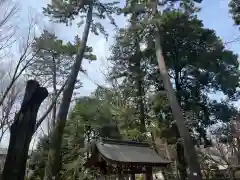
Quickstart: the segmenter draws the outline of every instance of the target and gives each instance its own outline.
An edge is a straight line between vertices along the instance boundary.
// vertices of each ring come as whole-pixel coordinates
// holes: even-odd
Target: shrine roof
[[[171,162],[167,160],[157,154],[155,150],[152,149],[148,143],[143,143],[131,141],[123,141],[107,139],[103,139],[100,141],[96,142],[96,147],[101,156],[106,160],[115,162],[120,163],[148,164],[157,165],[166,165],[170,163]]]

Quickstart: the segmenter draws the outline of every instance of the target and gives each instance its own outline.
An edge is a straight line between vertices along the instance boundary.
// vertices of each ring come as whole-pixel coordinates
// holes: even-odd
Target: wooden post
[[[153,180],[152,171],[152,167],[146,167],[147,173],[145,175],[145,180]]]
[[[122,167],[118,167],[118,180],[124,180],[124,177],[122,171]]]
[[[135,175],[133,171],[130,176],[130,178],[131,180],[135,180]]]

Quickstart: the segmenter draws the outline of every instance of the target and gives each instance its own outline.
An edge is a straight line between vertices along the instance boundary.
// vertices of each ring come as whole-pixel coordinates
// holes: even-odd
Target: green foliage
[[[118,127],[116,124],[104,124],[106,125],[101,125],[103,126],[99,129],[99,133],[98,137],[105,138],[116,139],[120,139],[122,138]]]
[[[234,21],[235,25],[239,25],[240,23],[240,1],[238,0],[230,0],[229,5],[229,11],[232,16],[232,18]]]
[[[93,19],[91,27],[91,31],[96,35],[102,34],[107,38],[109,34],[105,31],[104,27],[99,20],[105,20],[105,19],[109,20],[112,25],[116,26],[115,20],[114,20],[113,16],[114,14],[118,14],[119,10],[119,7],[117,6],[119,3],[118,1],[108,2],[102,2],[99,0],[73,0],[67,1],[57,0],[53,0],[51,4],[50,4],[45,8],[43,8],[44,12],[44,14],[50,17],[53,21],[61,23],[65,23],[67,25],[71,25],[73,20],[77,19],[78,20],[78,17],[82,18],[86,18],[86,13],[90,5],[93,4],[93,15],[94,19]],[[78,26],[82,25],[84,21],[80,18],[80,22],[78,22]]]
[[[162,36],[162,43],[165,60],[166,60],[170,75],[173,78],[179,100],[182,104],[185,111],[190,109],[200,113],[204,111],[204,105],[208,106],[209,114],[208,116],[215,116],[216,118],[207,119],[198,115],[197,116],[209,125],[218,121],[227,121],[230,119],[220,119],[218,115],[217,118],[214,114],[214,108],[217,104],[206,96],[206,93],[215,93],[220,91],[229,97],[227,98],[234,100],[238,98],[237,87],[239,87],[239,68],[238,57],[233,52],[226,50],[221,42],[213,30],[205,29],[203,28],[203,24],[195,18],[190,19],[186,16],[173,12],[165,13],[167,23],[162,23],[161,29],[165,32]],[[218,110],[228,107],[223,103],[222,107],[218,106]],[[148,52],[153,54],[153,50],[149,49]],[[197,108],[194,110],[193,107]]]
[[[184,0],[179,2],[175,1],[165,1],[166,8],[162,14],[157,14],[154,18],[148,10],[153,7],[145,1],[137,6],[135,1],[126,1],[127,6],[121,10],[126,14],[131,14],[128,27],[117,32],[114,43],[111,49],[111,54],[108,59],[113,67],[108,75],[108,79],[112,84],[111,88],[98,87],[92,96],[79,98],[69,116],[64,132],[64,137],[61,151],[62,167],[61,171],[62,179],[93,178],[94,172],[88,172],[82,167],[85,161],[88,141],[100,136],[110,138],[132,139],[138,141],[148,140],[152,137],[165,137],[169,143],[175,144],[179,136],[165,92],[159,74],[154,44],[153,23],[158,23],[161,34],[161,43],[165,59],[174,89],[187,121],[187,125],[193,137],[198,140],[203,137],[207,144],[206,129],[215,124],[220,122],[228,124],[231,118],[239,112],[230,104],[239,98],[239,69],[238,56],[225,48],[220,38],[216,36],[215,31],[204,27],[202,22],[194,14],[200,10],[192,0]],[[50,53],[58,53],[57,57],[63,62],[68,61],[60,71],[67,74],[69,61],[77,51],[77,47],[81,44],[78,37],[74,43],[64,43],[53,35],[49,34],[46,42],[43,36],[36,42],[38,48],[43,42],[42,56],[38,51],[39,59],[45,58],[44,62],[50,59]],[[46,14],[52,18],[52,20],[69,24],[79,15],[85,14],[91,1],[73,1],[55,1],[44,10]],[[31,166],[34,171],[34,177],[43,177],[43,167],[47,158],[48,142],[41,140],[37,152],[31,157]],[[118,10],[117,2],[109,3],[100,3],[100,1],[94,1],[94,17],[101,19],[109,18],[115,26],[112,16]],[[94,20],[91,28],[96,35],[100,33],[107,35],[102,25]],[[208,94],[221,93],[228,97],[227,101],[216,102]],[[96,59],[91,48],[87,48],[85,58]],[[146,129],[146,134],[140,131],[142,123],[141,118],[143,118]],[[174,7],[175,3],[181,3],[178,8]]]
[[[122,137],[121,136],[118,130],[115,130],[116,126],[108,125],[114,122],[112,120],[112,115],[108,104],[103,99],[99,99],[93,96],[94,97],[82,97],[78,99],[77,103],[73,109],[70,114],[64,130],[62,146],[61,151],[61,159],[62,167],[60,172],[62,179],[67,179],[78,178],[89,179],[93,178],[94,172],[90,172],[82,167],[86,159],[86,153],[88,150],[88,139],[90,140],[96,138],[100,136],[107,138],[113,138],[117,139]],[[40,140],[36,150],[33,154],[30,161],[30,169],[34,171],[32,178],[39,178],[43,177],[45,162],[46,164],[50,140],[46,136]],[[90,125],[90,129],[86,128]],[[92,132],[88,132],[89,129]]]
[[[29,163],[29,169],[34,173],[32,174],[31,175],[30,180],[41,179],[43,179],[44,173],[45,162],[47,161],[48,151],[48,150],[50,146],[50,142],[48,137],[47,136],[43,136],[43,137],[39,139],[36,150],[32,153],[31,157],[28,163]]]
[[[70,119],[81,119],[81,123],[87,125],[91,125],[92,128],[96,129],[100,127],[101,127],[102,124],[106,124],[110,122],[111,122],[111,113],[109,109],[107,108],[106,104],[102,103],[102,101],[93,97],[83,97],[78,99],[77,104],[74,109],[71,113],[70,115]]]
[[[228,122],[230,117],[236,112],[227,102],[215,102],[209,97],[209,93],[214,93],[221,92],[227,96],[230,101],[238,100],[239,94],[236,89],[239,87],[239,64],[237,55],[230,51],[225,49],[222,41],[218,38],[213,30],[204,28],[202,23],[194,14],[197,10],[191,1],[183,1],[179,9],[170,8],[166,8],[163,14],[155,17],[156,20],[161,17],[161,21],[159,21],[159,27],[161,32],[161,42],[166,63],[169,69],[169,73],[175,88],[178,99],[185,113],[186,118],[189,119],[187,123],[191,130],[196,130],[200,136],[206,138],[206,134],[205,129],[213,124],[220,122]],[[149,23],[144,20],[150,16],[146,13],[140,15],[133,11],[132,14],[136,13],[138,22],[141,22],[139,27],[131,18],[129,28],[120,30],[115,40],[116,41],[112,49],[112,54],[110,58],[113,64],[112,76],[116,78],[121,78],[122,84],[126,87],[130,87],[132,93],[128,96],[135,97],[136,88],[135,83],[140,72],[143,79],[144,88],[149,89],[150,87],[154,91],[161,91],[161,93],[157,93],[153,101],[149,102],[149,98],[145,101],[145,105],[148,104],[145,113],[148,115],[153,110],[155,117],[148,116],[149,120],[156,123],[155,127],[158,127],[158,121],[161,121],[161,126],[168,129],[171,125],[172,117],[171,111],[164,93],[162,93],[163,87],[158,71],[154,45],[153,46],[154,38],[152,35],[153,30]],[[136,51],[138,45],[134,44],[134,38],[139,37],[139,43],[146,44],[146,49],[139,52]],[[140,71],[136,72],[138,60],[140,63]],[[193,11],[190,13],[189,8]]]
[[[205,93],[215,93],[220,91],[228,96],[228,98],[234,100],[238,98],[237,88],[239,85],[239,80],[238,57],[233,52],[226,50],[221,42],[213,30],[205,29],[203,28],[203,24],[198,19],[194,18],[189,19],[189,17],[175,12],[165,13],[167,23],[163,22],[161,28],[165,32],[162,36],[162,43],[165,60],[166,60],[170,75],[173,79],[179,100],[181,102],[182,106],[185,111],[193,110],[198,122],[200,121],[203,128],[219,121],[225,122],[230,120],[226,117],[232,113],[225,116],[225,117],[217,115],[217,111],[213,110],[218,108],[218,112],[230,112],[225,109],[229,109],[227,104],[218,105],[221,103],[216,103],[209,98]],[[154,51],[150,49],[148,51],[154,55]]]
[[[78,48],[81,44],[78,36],[76,36],[73,43],[69,42],[65,43],[62,40],[58,39],[56,35],[46,30],[44,30],[40,37],[35,38],[32,47],[33,53],[35,53],[35,59],[33,64],[29,67],[28,72],[32,76],[34,76],[48,86],[53,87],[53,86],[62,85],[65,81],[71,70],[71,67],[74,61],[74,57],[77,55]],[[96,56],[92,54],[92,47],[86,47],[84,58],[91,61],[96,60]]]
[[[131,87],[127,88],[124,86],[120,87],[116,86],[111,87],[113,88],[108,88],[98,87],[94,93],[97,98],[101,99],[102,103],[109,109],[111,114],[110,114],[112,122],[118,125],[121,134],[123,138],[134,139],[138,138],[136,137],[138,136],[130,136],[130,131],[132,130],[136,131],[135,135],[141,135],[141,134],[138,127],[139,127],[139,123],[135,113],[136,111],[131,99],[131,92],[130,88]]]

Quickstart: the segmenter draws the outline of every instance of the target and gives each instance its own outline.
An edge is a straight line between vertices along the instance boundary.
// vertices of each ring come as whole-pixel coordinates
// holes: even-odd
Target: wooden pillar
[[[147,173],[145,175],[145,180],[153,180],[152,171],[152,167],[146,167]]]
[[[116,179],[120,180],[124,180],[124,176],[122,172],[122,167],[118,167],[118,178]]]
[[[135,174],[133,172],[130,176],[130,178],[131,180],[135,180]]]

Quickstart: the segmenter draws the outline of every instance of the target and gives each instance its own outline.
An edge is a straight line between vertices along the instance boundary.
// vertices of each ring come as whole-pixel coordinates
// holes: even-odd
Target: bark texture
[[[156,56],[158,63],[158,65],[165,90],[166,90],[169,103],[171,107],[172,113],[177,125],[181,139],[182,137],[185,154],[185,158],[187,162],[189,169],[189,171],[188,180],[202,180],[202,176],[200,166],[194,145],[191,138],[189,131],[185,124],[185,119],[183,115],[183,112],[179,103],[171,82],[170,79],[164,58],[163,56],[161,44],[161,40],[159,24],[155,23],[155,42]],[[153,9],[153,15],[157,15],[158,11],[157,7],[158,1],[156,0],[155,2],[155,6]]]
[[[36,121],[38,111],[40,106],[44,99],[48,96],[48,92],[46,88],[41,87],[37,81],[33,80],[29,80],[26,86],[24,98],[19,111],[16,115],[13,123],[10,128],[10,141],[7,155],[5,163],[1,180],[24,180],[25,176],[26,166],[30,142],[35,131]]]
[[[176,121],[177,126],[181,137],[183,140],[183,144],[185,152],[185,157],[187,161],[189,168],[189,180],[202,180],[200,165],[198,162],[198,158],[189,132],[185,124],[185,118],[184,118],[182,110],[178,101],[170,80],[170,78],[168,74],[168,70],[166,66],[164,58],[162,54],[162,49],[160,43],[160,38],[159,29],[157,28],[155,35],[156,40],[155,41],[156,55],[158,62],[160,72],[163,82],[165,90],[166,89],[169,102],[170,105],[172,110],[173,116]]]
[[[51,137],[51,144],[48,155],[48,160],[46,165],[45,170],[44,180],[59,180],[59,173],[61,165],[60,162],[60,152],[62,140],[63,133],[71,101],[71,100],[73,93],[78,74],[80,70],[81,65],[84,55],[88,37],[92,20],[92,15],[93,5],[92,3],[89,7],[87,15],[86,22],[79,49],[77,54],[76,59],[72,67],[71,73],[69,74],[66,86],[63,92],[62,98],[57,116],[57,119],[56,124],[52,132]]]

